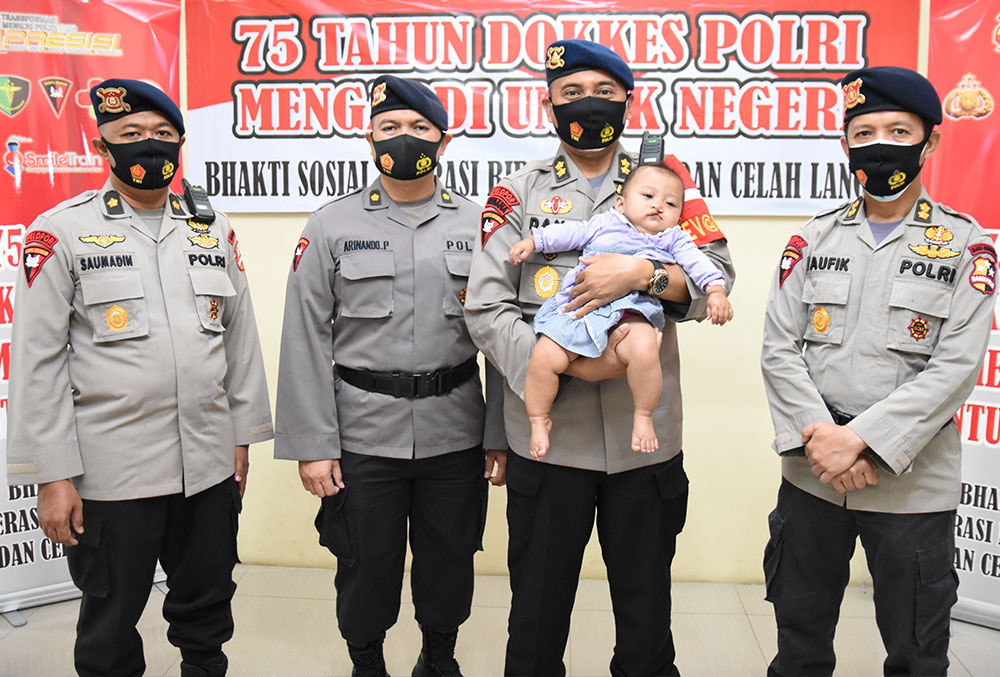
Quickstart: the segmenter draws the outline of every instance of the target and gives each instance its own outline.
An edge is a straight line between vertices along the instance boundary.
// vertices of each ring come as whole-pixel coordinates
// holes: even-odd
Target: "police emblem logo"
[[[583,128],[579,123],[574,121],[570,124],[569,129],[571,137],[574,141],[579,141],[581,137],[583,132]]]
[[[830,317],[828,312],[824,307],[820,306],[814,310],[812,317],[812,326],[815,333],[823,334],[830,328]]]
[[[120,331],[126,328],[128,323],[128,314],[126,310],[119,305],[115,304],[108,309],[105,314],[105,318],[109,329],[113,331]]]
[[[131,111],[131,106],[124,101],[128,91],[123,87],[115,88],[97,88],[96,95],[102,100],[98,107],[98,112],[119,113]]]
[[[858,78],[853,82],[844,85],[843,87],[845,102],[845,109],[851,109],[858,105],[864,104],[866,100],[865,96],[860,91],[863,83],[862,79]]]
[[[427,172],[432,167],[433,163],[430,157],[422,153],[418,159],[416,163],[416,167],[418,176]]]
[[[89,236],[81,236],[79,239],[82,243],[93,244],[104,249],[116,244],[123,242],[126,240],[125,236],[115,235],[91,235]]]
[[[537,296],[542,299],[547,299],[554,295],[559,287],[560,278],[558,272],[550,266],[543,266],[534,274],[534,289]]]
[[[926,243],[917,245],[911,244],[907,247],[917,255],[933,259],[946,259],[958,256],[960,252],[945,246],[953,240],[954,236],[951,230],[942,226],[932,226],[924,230],[924,236]]]
[[[0,76],[0,110],[9,117],[13,117],[23,111],[26,106],[30,93],[30,82],[26,79],[11,75]]]
[[[507,216],[520,202],[517,196],[509,189],[503,186],[497,185],[491,191],[487,198],[481,217],[481,247],[484,249],[490,237],[508,222]]]
[[[211,298],[209,302],[209,315],[210,319],[214,321],[218,319],[219,313],[219,307],[220,305],[218,299]]]
[[[890,189],[894,190],[904,185],[906,180],[906,174],[898,169],[893,173],[888,180],[888,182]]]
[[[387,82],[382,82],[373,89],[372,98],[372,107],[376,106],[384,102],[387,97],[386,92],[387,86]]]
[[[915,340],[918,341],[925,339],[930,331],[927,322],[920,316],[915,316],[911,321],[908,328],[910,336]]]
[[[136,164],[130,167],[130,172],[132,179],[135,183],[141,184],[147,171],[139,164]]]
[[[195,246],[205,249],[212,249],[218,247],[219,240],[206,234],[202,233],[197,235],[189,236],[187,239]]]
[[[175,165],[167,159],[162,169],[162,174],[164,179],[170,179],[175,172]]]
[[[973,269],[969,277],[970,285],[975,289],[985,295],[992,295],[995,289],[995,281],[996,265],[994,260],[988,256],[981,256],[973,259]]]
[[[565,66],[565,62],[563,58],[565,51],[565,46],[553,46],[548,49],[546,57],[546,68],[549,70],[555,70]]]
[[[957,87],[950,92],[944,99],[943,106],[944,113],[952,120],[959,120],[964,118],[983,119],[992,113],[994,106],[994,101],[991,95],[981,84],[972,73],[968,73],[962,78]]]
[[[209,232],[210,228],[210,224],[199,221],[192,218],[187,219],[187,224],[190,228],[199,233],[205,233]]]
[[[51,106],[56,117],[59,118],[72,90],[72,81],[58,77],[39,78],[38,82],[46,96],[46,98]]]
[[[308,246],[310,241],[306,237],[301,237],[296,245],[293,256],[293,272],[296,271],[302,257]]]
[[[36,230],[28,233],[23,239],[23,254],[22,265],[28,286],[30,287],[41,271],[43,265],[53,255],[55,245],[59,242],[57,237],[45,231]]]
[[[385,153],[380,156],[379,161],[382,167],[386,172],[391,173],[392,168],[394,165],[394,161],[389,153]]]
[[[807,242],[801,236],[793,235],[787,243],[780,260],[779,269],[779,288],[781,287],[794,268],[803,258],[803,249],[807,246]]]
[[[606,123],[600,134],[601,142],[606,144],[614,140],[614,128],[608,123]]]
[[[571,211],[573,207],[573,202],[556,195],[549,199],[545,200],[540,203],[539,207],[542,212],[547,214],[560,215],[565,214]]]

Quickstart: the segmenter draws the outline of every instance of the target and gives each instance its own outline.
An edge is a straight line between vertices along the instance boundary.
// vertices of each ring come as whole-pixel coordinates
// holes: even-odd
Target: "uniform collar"
[[[155,241],[164,239],[175,228],[177,220],[191,218],[191,214],[187,210],[183,198],[173,193],[169,193],[164,208],[164,215],[158,237],[148,229],[144,221],[136,215],[132,208],[112,186],[109,179],[99,192],[101,199],[101,209],[106,218],[115,219],[129,219],[131,226]]]
[[[407,216],[403,213],[400,207],[392,199],[382,185],[380,176],[362,192],[363,207],[367,211],[376,211],[384,209],[389,209],[388,218],[408,227],[414,227]],[[458,205],[452,192],[443,186],[435,178],[435,192],[430,201],[439,208],[450,209],[456,209]],[[425,222],[439,213],[435,211],[428,214],[428,218],[422,222]]]
[[[550,184],[552,188],[562,187],[576,180],[587,181],[587,179],[570,157],[560,146],[560,151],[552,160],[550,164],[551,180]],[[616,185],[615,192],[620,193],[620,187],[637,164],[635,159],[625,151],[621,144],[617,141],[613,161],[609,171]]]

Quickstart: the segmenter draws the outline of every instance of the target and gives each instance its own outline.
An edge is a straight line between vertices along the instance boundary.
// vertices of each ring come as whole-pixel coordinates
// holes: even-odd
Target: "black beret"
[[[844,104],[844,121],[845,131],[849,120],[865,113],[880,111],[903,111],[915,114],[931,125],[939,125],[942,121],[942,110],[940,98],[930,81],[915,71],[895,66],[884,66],[860,69],[849,73],[842,80],[845,99]]]
[[[430,88],[416,81],[406,80],[390,75],[382,75],[374,81],[371,96],[371,117],[387,111],[403,109],[415,110],[444,132],[448,130],[448,116],[443,104]]]
[[[163,92],[155,86],[141,81],[125,79],[109,79],[90,89],[90,96],[98,126],[129,114],[146,111],[155,111],[161,113],[173,125],[180,135],[184,135],[185,129],[181,112],[177,105]]]
[[[634,90],[634,79],[632,71],[622,58],[609,48],[601,44],[589,41],[576,39],[568,39],[554,42],[547,48],[545,65],[547,83],[551,84],[553,80],[577,72],[587,70],[598,70],[606,72],[624,85],[627,91]]]

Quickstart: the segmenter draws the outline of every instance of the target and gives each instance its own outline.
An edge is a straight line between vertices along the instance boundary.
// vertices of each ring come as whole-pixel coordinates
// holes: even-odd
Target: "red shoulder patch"
[[[27,283],[30,287],[39,274],[44,264],[53,254],[54,248],[58,241],[56,237],[50,233],[40,230],[33,230],[26,235],[23,242],[23,267]]]
[[[300,261],[309,244],[309,240],[305,237],[301,237],[296,246],[293,257],[293,272],[296,271]]]
[[[997,256],[995,249],[992,245],[985,243],[976,243],[969,245],[967,249],[972,256],[986,255],[992,257],[996,262]]]
[[[793,235],[786,246],[781,257],[780,264],[779,288],[781,287],[794,268],[803,258],[803,250],[808,244],[803,238],[797,235]]]
[[[499,185],[494,187],[486,200],[485,206],[482,212],[481,227],[481,245],[484,249],[490,237],[508,222],[507,215],[521,202],[512,191]]]
[[[233,249],[234,255],[234,260],[239,270],[244,272],[244,266],[239,248],[239,244],[234,229],[230,228],[227,239]]]

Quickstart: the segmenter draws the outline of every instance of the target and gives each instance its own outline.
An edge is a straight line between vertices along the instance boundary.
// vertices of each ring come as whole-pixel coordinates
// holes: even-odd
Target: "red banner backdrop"
[[[919,4],[818,0],[681,0],[663,11],[638,0],[610,0],[599,5],[584,0],[554,0],[538,6],[521,0],[469,0],[446,6],[426,0],[242,0],[187,0],[190,129],[189,174],[206,187],[215,204],[230,211],[308,211],[367,182],[371,155],[362,137],[368,126],[367,105],[369,83],[383,72],[426,81],[446,103],[455,140],[440,168],[442,182],[456,192],[482,201],[494,183],[527,160],[541,158],[555,150],[552,131],[542,111],[546,45],[561,38],[585,38],[606,44],[631,64],[636,76],[631,120],[625,132],[625,146],[634,150],[644,129],[666,135],[669,150],[690,163],[693,176],[717,214],[809,214],[852,198],[857,190],[836,140],[841,134],[840,76],[868,64],[916,65]]]
[[[143,79],[156,85],[178,100],[180,0],[0,0],[0,143],[0,274],[0,443],[5,442],[7,394],[14,281],[19,273],[23,233],[37,215],[85,189],[101,187],[108,171],[89,143],[97,134],[89,97],[89,87],[111,77]],[[38,527],[35,486],[7,487],[3,449],[0,445],[0,511],[6,518],[0,533],[0,613],[79,594],[69,580],[62,547],[49,542]],[[39,425],[44,425],[44,412],[39,412]]]

